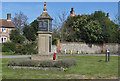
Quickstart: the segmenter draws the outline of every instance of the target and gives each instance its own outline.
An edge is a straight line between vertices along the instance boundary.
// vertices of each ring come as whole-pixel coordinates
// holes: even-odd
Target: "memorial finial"
[[[47,9],[46,4],[47,6],[46,2],[44,2],[44,6],[43,11],[47,11]]]

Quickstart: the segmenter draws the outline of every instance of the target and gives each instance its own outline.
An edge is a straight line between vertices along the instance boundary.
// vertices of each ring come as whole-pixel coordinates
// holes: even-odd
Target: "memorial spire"
[[[47,3],[45,2],[44,1],[44,6],[43,11],[46,12],[47,12],[47,6],[46,8]]]

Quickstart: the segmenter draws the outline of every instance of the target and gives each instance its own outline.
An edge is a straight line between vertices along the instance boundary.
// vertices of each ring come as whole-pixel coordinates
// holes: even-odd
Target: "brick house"
[[[10,40],[10,35],[9,37],[10,31],[15,29],[15,25],[12,23],[11,18],[11,14],[9,12],[7,15],[7,19],[0,19],[0,43],[7,42]]]

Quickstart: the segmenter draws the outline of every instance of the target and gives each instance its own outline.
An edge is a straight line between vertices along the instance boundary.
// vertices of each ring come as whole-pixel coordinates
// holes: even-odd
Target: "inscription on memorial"
[[[51,37],[49,37],[49,52],[51,52]]]
[[[53,21],[49,20],[49,32],[52,32],[52,22]]]
[[[41,31],[48,31],[48,21],[46,20],[41,20],[43,21],[39,21],[39,26],[38,30]]]

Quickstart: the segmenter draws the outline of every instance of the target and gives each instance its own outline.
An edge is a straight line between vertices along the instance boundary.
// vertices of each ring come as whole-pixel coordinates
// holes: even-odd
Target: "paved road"
[[[31,55],[4,55],[0,56],[0,58],[20,58],[31,57]]]
[[[73,55],[67,54],[62,54],[57,56],[105,56],[105,54],[71,54]],[[31,57],[33,55],[4,55],[0,56],[0,58],[20,58]],[[112,54],[109,56],[119,56],[120,58],[120,55],[116,54]]]

